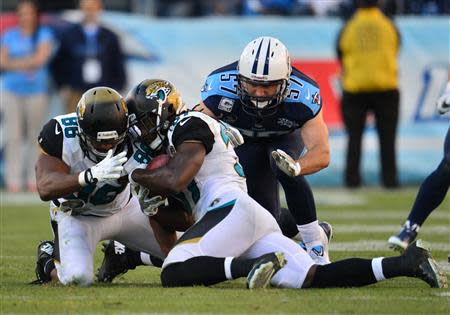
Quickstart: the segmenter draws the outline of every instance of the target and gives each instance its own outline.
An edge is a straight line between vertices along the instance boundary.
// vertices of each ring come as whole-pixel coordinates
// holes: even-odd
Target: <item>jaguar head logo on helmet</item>
[[[237,91],[243,105],[243,109],[249,114],[257,116],[265,116],[273,114],[279,104],[283,102],[287,94],[289,78],[292,70],[289,53],[284,44],[276,38],[264,36],[251,41],[244,49],[240,57],[238,64],[238,86]]]
[[[129,125],[128,110],[124,99],[118,92],[111,88],[107,87],[95,87],[85,92],[80,99],[77,106],[78,131],[80,139],[80,144],[82,149],[88,158],[95,162],[99,161],[106,157],[108,150],[112,149],[118,151],[117,149],[123,142],[126,136]]]
[[[159,79],[148,79],[141,82],[130,91],[126,98],[126,102],[130,112],[131,122],[139,128],[141,138],[151,149],[156,150],[160,149],[165,138],[170,125],[173,121],[176,115],[181,112],[184,106],[182,99],[175,86],[170,81]]]

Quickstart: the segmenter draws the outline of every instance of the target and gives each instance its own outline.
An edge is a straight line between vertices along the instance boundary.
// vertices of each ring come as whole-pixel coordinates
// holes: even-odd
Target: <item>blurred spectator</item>
[[[360,0],[358,3],[359,7],[356,13],[344,26],[339,35],[337,43],[337,53],[342,66],[343,95],[342,102],[342,108],[343,120],[349,137],[347,151],[345,175],[345,185],[349,187],[357,187],[361,185],[360,164],[362,135],[365,127],[366,117],[369,111],[374,113],[381,151],[382,182],[385,187],[394,187],[398,186],[395,143],[399,112],[399,96],[397,72],[397,56],[400,44],[399,34],[394,24],[378,9],[376,0]]]
[[[1,38],[0,55],[0,61],[3,78],[2,104],[2,110],[4,114],[5,131],[7,134],[5,152],[6,150],[5,163],[6,185],[8,191],[13,192],[20,191],[23,187],[23,181],[25,178],[27,190],[36,191],[34,171],[34,167],[38,154],[38,150],[34,142],[39,132],[41,124],[47,113],[48,97],[48,84],[49,76],[47,67],[54,43],[52,34],[49,28],[40,25],[40,13],[36,2],[31,0],[23,0],[17,5],[18,25],[5,32]],[[25,140],[27,150],[27,154],[22,154]]]
[[[83,14],[83,19],[81,24],[77,24],[65,31],[62,35],[60,46],[54,61],[54,78],[56,82],[61,88],[61,95],[66,104],[66,113],[74,112],[79,99],[84,92],[89,89],[96,86],[107,86],[119,91],[124,88],[126,81],[124,62],[124,58],[117,35],[108,29],[100,25],[98,20],[102,7],[102,0],[82,0],[78,3]]]
[[[242,11],[243,15],[290,15],[293,11],[295,4],[296,0],[244,0],[243,3],[243,9]]]

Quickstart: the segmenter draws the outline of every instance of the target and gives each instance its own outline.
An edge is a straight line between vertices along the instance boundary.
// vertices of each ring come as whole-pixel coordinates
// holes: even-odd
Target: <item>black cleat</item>
[[[97,280],[100,282],[105,282],[109,283],[113,281],[113,279],[120,275],[124,274],[131,269],[135,269],[136,266],[130,263],[129,255],[132,250],[128,248],[124,245],[116,241],[111,240],[106,243],[101,244],[103,245],[102,251],[104,252],[104,258],[100,267],[97,274]]]
[[[274,252],[276,253],[271,253],[261,256],[259,260],[254,264],[252,269],[249,273],[247,277],[247,288],[250,289],[266,288],[273,276],[287,263],[282,252]]]
[[[432,257],[430,252],[423,244],[422,240],[419,239],[410,244],[406,249],[403,254],[406,260],[406,264],[410,265],[413,273],[412,276],[420,279],[424,281],[429,284],[433,288],[447,288],[447,279],[445,274],[440,268],[437,264]]]
[[[53,256],[54,248],[54,241],[44,240],[39,243],[37,249],[37,253],[35,273],[36,273],[37,280],[30,283],[33,284],[42,284],[47,283],[51,281],[50,273],[54,268]]]

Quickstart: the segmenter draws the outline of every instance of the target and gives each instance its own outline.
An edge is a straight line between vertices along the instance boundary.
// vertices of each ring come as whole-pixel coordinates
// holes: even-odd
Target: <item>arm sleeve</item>
[[[48,155],[56,157],[62,159],[63,135],[63,131],[59,123],[55,119],[51,119],[50,121],[45,124],[40,133],[38,137],[38,143],[43,152]]]
[[[201,119],[196,117],[188,117],[179,123],[175,128],[172,138],[173,144],[176,147],[186,141],[192,141],[201,142],[204,146],[207,154],[211,151],[214,144],[214,135],[210,129],[207,123]]]

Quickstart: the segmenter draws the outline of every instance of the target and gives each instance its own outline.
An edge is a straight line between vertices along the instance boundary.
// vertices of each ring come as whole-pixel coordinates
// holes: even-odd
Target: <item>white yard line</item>
[[[377,240],[364,240],[344,242],[336,242],[332,240],[330,246],[330,251],[337,251],[341,252],[348,251],[384,251],[388,249],[387,241]],[[425,241],[426,246],[432,250],[439,251],[446,251],[450,252],[450,244],[447,242],[433,242]]]
[[[335,219],[358,220],[383,219],[398,219],[399,223],[398,228],[404,223],[409,212],[408,210],[395,212],[389,209],[364,211],[365,210],[338,210],[334,211],[326,210],[320,210],[320,207],[318,210],[318,217],[323,219],[330,220]],[[450,211],[446,211],[448,212],[438,210],[434,212],[429,216],[435,219],[450,220]]]
[[[381,225],[359,224],[332,224],[333,229],[336,235],[348,233],[396,233],[400,230],[400,224],[385,224]],[[421,231],[421,233],[425,233],[431,235],[446,235],[448,239],[450,235],[450,225],[431,225],[429,226],[425,226]]]

